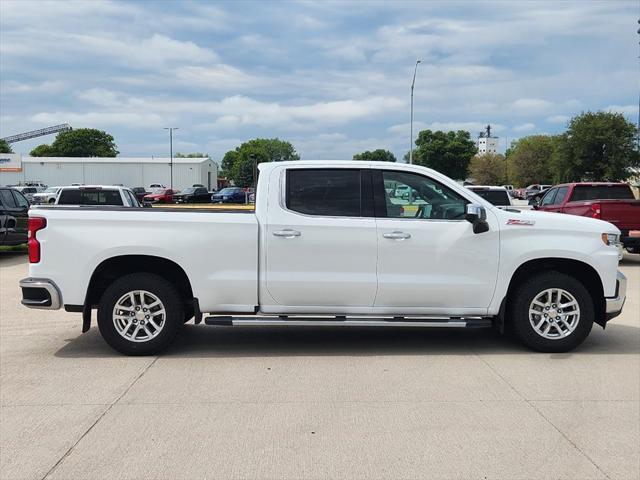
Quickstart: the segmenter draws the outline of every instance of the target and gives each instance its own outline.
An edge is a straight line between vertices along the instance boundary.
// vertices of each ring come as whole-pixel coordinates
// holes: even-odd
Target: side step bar
[[[204,319],[206,325],[219,326],[301,326],[358,327],[407,327],[470,328],[489,327],[493,324],[490,318],[448,318],[437,319],[396,317],[392,318],[348,317],[289,317],[283,316],[279,317],[259,316],[211,316]]]

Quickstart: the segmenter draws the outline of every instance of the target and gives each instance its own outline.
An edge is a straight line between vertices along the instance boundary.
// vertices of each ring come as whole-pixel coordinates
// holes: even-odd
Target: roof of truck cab
[[[358,168],[377,167],[396,168],[420,170],[435,171],[431,169],[420,165],[397,162],[364,161],[356,160],[298,160],[296,161],[270,162],[266,162],[258,164],[259,170],[264,171],[276,168],[280,166],[291,167],[289,166],[300,167],[311,167],[322,168],[330,166],[334,166]]]

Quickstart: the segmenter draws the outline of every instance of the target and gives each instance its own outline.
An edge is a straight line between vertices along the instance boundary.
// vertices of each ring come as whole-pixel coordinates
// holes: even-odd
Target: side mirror
[[[486,220],[486,211],[484,207],[478,204],[468,204],[466,207],[465,219],[473,225],[473,230],[475,234],[483,233],[489,231],[489,226]]]
[[[538,197],[534,197],[530,198],[528,203],[536,209],[539,206],[540,202],[540,198]]]

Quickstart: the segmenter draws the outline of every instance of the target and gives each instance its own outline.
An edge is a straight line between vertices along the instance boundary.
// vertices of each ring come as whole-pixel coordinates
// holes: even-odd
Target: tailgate
[[[621,200],[607,201],[603,201],[598,202],[601,204],[601,219],[612,223],[621,230],[640,230],[640,200],[636,200],[620,201]]]

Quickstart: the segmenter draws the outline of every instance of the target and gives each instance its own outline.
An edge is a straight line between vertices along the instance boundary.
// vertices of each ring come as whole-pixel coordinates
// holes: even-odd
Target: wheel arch
[[[90,279],[85,298],[85,308],[92,308],[96,306],[107,287],[117,279],[131,273],[151,273],[159,275],[175,286],[187,307],[193,308],[193,291],[188,277],[183,268],[172,260],[152,255],[121,255],[108,258],[100,263],[95,269]]]
[[[516,287],[532,275],[540,272],[551,271],[557,271],[571,276],[583,283],[592,296],[595,312],[595,322],[604,327],[606,325],[605,312],[606,307],[602,280],[599,274],[591,265],[579,260],[563,258],[548,257],[529,260],[525,262],[517,268],[511,277],[507,291],[500,308],[499,321],[501,329],[504,329],[505,318],[505,314],[508,309],[508,304],[512,297]]]

